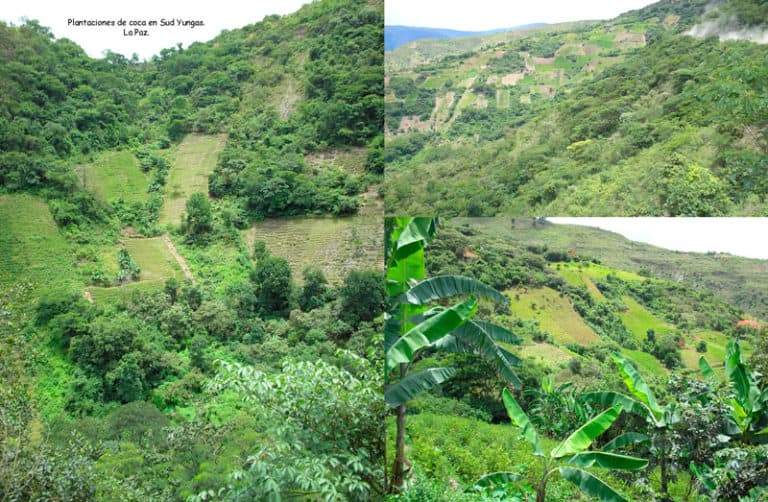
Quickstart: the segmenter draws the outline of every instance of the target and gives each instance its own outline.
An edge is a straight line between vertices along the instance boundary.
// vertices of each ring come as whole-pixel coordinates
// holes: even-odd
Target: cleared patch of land
[[[526,359],[531,358],[540,363],[544,363],[548,366],[555,367],[565,364],[574,357],[571,353],[559,347],[546,343],[535,343],[523,345],[520,349],[520,355]]]
[[[85,188],[101,200],[108,201],[114,199],[121,198],[127,202],[142,202],[147,200],[148,179],[140,169],[138,159],[129,151],[109,151],[103,153],[93,162],[77,168],[81,182]]]
[[[266,220],[243,232],[243,237],[251,253],[255,241],[264,241],[271,255],[285,258],[289,262],[295,279],[300,283],[302,270],[309,265],[318,265],[330,282],[340,282],[349,271],[357,269],[383,268],[383,230],[381,217],[357,217],[343,218],[290,218]]]
[[[2,227],[0,234],[0,289],[12,288],[23,284],[30,292],[24,296],[30,298],[39,296],[43,291],[60,290],[70,291],[78,293],[82,291],[82,284],[77,277],[74,258],[70,246],[59,232],[46,203],[40,198],[24,194],[16,195],[0,195],[0,220]]]
[[[189,196],[197,192],[208,193],[208,175],[212,173],[220,153],[224,147],[226,140],[226,135],[209,135],[189,134],[177,147],[172,165],[169,171],[166,187],[165,201],[160,213],[159,219],[161,224],[179,224],[181,220],[181,215],[185,210],[185,205]]]
[[[659,319],[639,303],[630,297],[624,296],[621,301],[627,306],[627,310],[620,313],[620,317],[624,325],[641,341],[645,339],[648,330],[651,329],[657,334],[669,333],[675,330],[673,326]]]
[[[588,326],[574,309],[569,300],[553,289],[547,288],[539,289],[513,289],[505,292],[511,298],[510,307],[511,311],[518,317],[522,319],[538,319],[541,328],[551,334],[555,341],[562,344],[573,343],[584,345],[601,342],[601,338]]]
[[[120,299],[129,295],[134,291],[149,291],[161,288],[166,280],[172,278],[183,281],[185,276],[177,260],[162,237],[142,239],[129,239],[124,242],[125,248],[141,270],[139,281],[113,287],[102,287],[90,286],[86,289],[95,302],[100,302]],[[116,261],[118,245],[113,250],[114,260]]]

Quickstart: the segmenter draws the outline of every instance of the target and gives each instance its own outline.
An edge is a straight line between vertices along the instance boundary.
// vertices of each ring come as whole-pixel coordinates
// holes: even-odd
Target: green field
[[[621,301],[628,307],[627,311],[620,313],[621,320],[626,327],[641,341],[646,339],[648,329],[653,329],[656,334],[670,333],[675,330],[673,326],[659,319],[655,316],[639,303],[630,297],[624,296]]]
[[[134,291],[148,291],[161,288],[167,279],[172,278],[182,281],[185,277],[179,265],[162,239],[158,237],[145,239],[129,239],[124,242],[125,247],[133,259],[141,269],[140,281],[113,287],[105,287],[89,286],[87,290],[95,302],[99,302],[116,300],[126,297]],[[115,246],[111,251],[111,255],[116,263],[119,246]]]
[[[197,192],[208,193],[208,175],[212,173],[220,153],[224,146],[226,139],[226,135],[208,135],[190,134],[184,138],[175,151],[174,160],[169,172],[166,189],[165,201],[160,213],[160,224],[180,224],[180,218],[185,209],[186,200],[192,194]]]
[[[639,370],[647,375],[662,376],[668,375],[669,371],[663,366],[661,362],[652,355],[640,350],[634,350],[622,348],[621,353],[635,362]]]
[[[10,288],[22,284],[29,288],[26,298],[36,298],[45,291],[57,290],[82,291],[82,284],[77,277],[74,258],[70,246],[62,236],[52,218],[48,207],[42,199],[29,195],[1,195],[0,200],[0,218],[3,228],[0,234],[0,289]]]
[[[566,263],[558,263],[556,264],[551,264],[550,267],[554,268],[567,282],[574,286],[584,286],[593,298],[600,300],[605,300],[605,297],[599,289],[595,285],[586,269]]]
[[[526,359],[531,358],[550,367],[557,367],[565,364],[575,356],[566,350],[551,344],[545,343],[534,343],[523,345],[520,349],[520,355]]]
[[[140,169],[138,160],[130,151],[124,150],[122,151],[110,151],[102,154],[92,163],[80,166],[78,170],[81,181],[86,189],[102,200],[107,201],[114,199],[121,198],[127,202],[142,202],[147,200],[148,179]]]
[[[541,328],[551,334],[557,343],[575,343],[583,345],[601,342],[601,338],[588,326],[574,309],[567,298],[561,296],[557,291],[546,287],[539,289],[516,289],[505,291],[511,300],[510,308],[517,317],[524,319],[538,319]]]
[[[257,224],[251,229],[243,232],[243,238],[251,252],[255,241],[266,241],[267,248],[273,256],[279,256],[287,259],[297,282],[301,282],[301,273],[306,266],[313,265],[319,266],[330,282],[340,282],[350,270],[382,267],[383,232],[381,218],[356,216],[345,218],[299,218],[269,219]]]

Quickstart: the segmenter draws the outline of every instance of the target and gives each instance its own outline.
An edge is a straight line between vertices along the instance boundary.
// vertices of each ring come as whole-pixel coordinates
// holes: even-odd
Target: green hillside
[[[759,474],[731,470],[752,464],[748,456],[764,453],[759,425],[768,413],[760,404],[749,420],[743,413],[745,403],[767,390],[760,376],[766,368],[764,318],[749,319],[745,312],[720,296],[720,288],[699,291],[644,270],[639,273],[614,266],[587,254],[583,242],[631,261],[635,256],[615,234],[596,231],[580,235],[568,226],[551,224],[542,219],[524,220],[499,219],[443,219],[424,252],[431,294],[438,295],[460,287],[444,274],[461,274],[504,292],[508,305],[474,282],[452,310],[428,307],[434,316],[449,312],[461,315],[470,292],[486,297],[464,323],[474,328],[458,329],[430,344],[419,345],[408,333],[435,328],[430,316],[391,344],[386,355],[397,354],[403,339],[413,342],[407,377],[390,376],[389,388],[402,392],[403,383],[418,382],[429,390],[411,395],[396,409],[392,400],[401,398],[389,389],[385,395],[393,411],[387,423],[387,456],[397,465],[394,454],[400,444],[413,475],[399,497],[408,500],[539,500],[568,501],[596,494],[580,480],[598,478],[614,500],[638,500],[646,496],[673,501],[726,499],[765,491]],[[653,249],[670,269],[681,266],[679,254]],[[692,453],[711,455],[700,467],[689,462]],[[425,296],[417,282],[401,298]],[[744,285],[744,294],[758,294],[765,285]],[[400,229],[407,217],[390,221],[391,228]],[[390,264],[400,267],[399,256],[391,253]],[[571,476],[574,463],[583,472],[577,477]],[[702,371],[700,360],[706,361],[713,371]],[[617,453],[626,464],[610,463]],[[685,254],[686,261],[707,255]],[[639,254],[652,252],[635,243]],[[398,441],[395,432],[404,432],[403,442]]]
[[[42,199],[29,195],[1,195],[0,200],[0,219],[3,223],[3,229],[0,233],[0,290],[7,292],[14,288],[23,288],[23,297],[18,299],[25,304],[33,303],[35,299],[47,291],[68,291],[78,293],[82,292],[82,283],[75,272],[75,262],[71,246],[61,234],[55,223],[47,206]]]
[[[108,51],[98,59],[31,19],[16,26],[0,22],[0,449],[0,500],[112,501],[253,500],[382,500],[384,443],[380,332],[386,302],[381,270],[383,151],[383,0],[320,0],[307,3],[294,13],[242,20],[242,27],[223,31],[212,40],[162,49],[158,55],[144,62]],[[268,241],[254,253],[254,240]]]
[[[750,35],[727,9],[757,14],[748,24],[766,25],[759,2],[736,0],[725,2],[720,11],[705,13],[706,1],[663,1],[613,19],[546,33],[547,28],[516,34],[511,41],[474,45],[472,51],[458,55],[448,50],[442,59],[434,55],[428,64],[405,67],[401,64],[389,68],[386,107],[388,133],[386,211],[393,214],[434,214],[471,216],[546,214],[578,216],[701,216],[766,214],[764,173],[768,157],[765,110],[766,46],[747,39]],[[744,40],[720,40],[716,37],[692,37],[686,33],[715,19],[731,19],[710,34],[741,36]],[[414,47],[402,47],[405,53],[418,53]]]
[[[547,245],[560,249],[567,249],[581,255],[597,258],[604,265],[636,274],[648,274],[684,284],[697,290],[714,291],[725,300],[760,318],[768,318],[768,291],[765,287],[768,276],[768,269],[764,261],[723,254],[674,252],[642,243],[631,241],[618,234],[590,227],[570,225],[557,225],[528,218],[499,218],[481,219],[454,219],[455,224],[471,223],[472,228],[485,233],[518,239],[530,245]],[[573,265],[561,265],[563,272],[567,274],[574,269]],[[596,271],[601,268],[591,268],[582,270]]]

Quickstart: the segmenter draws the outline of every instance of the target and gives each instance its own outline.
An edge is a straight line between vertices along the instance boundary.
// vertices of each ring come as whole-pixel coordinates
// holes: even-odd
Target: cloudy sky
[[[459,2],[448,2],[441,0],[385,0],[385,24],[390,25],[400,25],[478,31],[509,27],[539,22],[552,23],[581,20],[610,19],[624,12],[652,4],[654,0],[482,0],[475,0]]]
[[[36,19],[44,26],[49,27],[57,38],[68,38],[79,44],[91,57],[101,57],[104,51],[108,49],[130,58],[133,53],[137,53],[141,59],[148,59],[162,49],[174,46],[180,42],[187,46],[195,41],[206,41],[212,39],[224,29],[233,29],[262,20],[266,15],[292,13],[310,0],[253,0],[249,1],[223,0],[208,2],[133,0],[125,2],[112,2],[100,0],[72,0],[65,2],[54,2],[50,0],[23,0],[5,2],[0,12],[0,19],[6,23],[21,24],[21,18]],[[79,19],[136,19],[140,20],[180,18],[190,20],[202,20],[206,26],[192,28],[140,28],[151,32],[147,37],[124,37],[122,27],[68,27],[68,18]]]
[[[673,250],[699,252],[715,251],[753,258],[768,259],[768,218],[547,218],[554,223],[578,224],[600,228],[618,233],[630,239]]]

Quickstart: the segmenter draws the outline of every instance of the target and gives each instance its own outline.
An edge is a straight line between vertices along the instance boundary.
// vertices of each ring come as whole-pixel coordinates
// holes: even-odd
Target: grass
[[[668,374],[670,372],[654,356],[645,352],[638,350],[634,350],[622,348],[621,353],[634,361],[640,371],[649,375],[659,376]]]
[[[554,345],[546,343],[533,343],[524,345],[520,349],[520,355],[526,359],[532,358],[537,362],[542,363],[550,367],[556,367],[561,366],[567,363],[575,356],[568,351]]]
[[[523,319],[537,319],[542,329],[551,334],[555,341],[562,344],[573,343],[585,345],[601,342],[601,338],[588,326],[574,309],[567,298],[563,297],[555,290],[547,288],[539,289],[513,289],[506,292],[511,299],[510,308],[515,315]]]
[[[128,297],[135,291],[140,291],[144,292],[157,290],[163,287],[165,280],[172,278],[182,282],[185,278],[181,268],[161,238],[148,238],[146,239],[127,239],[124,244],[131,257],[141,269],[140,280],[120,286],[110,287],[89,286],[87,289],[94,301],[100,303],[118,301]],[[118,247],[113,247],[109,251],[112,261],[116,263],[117,259]]]
[[[118,302],[128,298],[136,292],[145,293],[155,291],[161,289],[164,284],[164,280],[154,280],[152,281],[142,281],[131,283],[117,287],[102,287],[90,286],[88,289],[95,303],[109,303]]]
[[[108,201],[114,199],[121,198],[127,202],[143,202],[147,200],[148,179],[140,169],[138,160],[129,150],[104,152],[92,163],[84,165],[78,168],[79,176],[85,188],[101,200]]]
[[[0,196],[0,218],[3,228],[0,234],[0,288],[7,289],[23,284],[29,289],[24,300],[32,301],[45,291],[61,290],[81,293],[83,285],[77,276],[74,259],[70,246],[60,233],[45,202],[40,198],[25,194]]]
[[[149,281],[164,280],[170,278],[174,278],[182,282],[184,278],[181,268],[169,250],[165,242],[160,238],[150,238],[146,239],[130,239],[125,242],[125,246],[129,253],[133,259],[141,269],[141,281]]]
[[[645,340],[648,330],[652,328],[657,335],[674,331],[675,327],[659,319],[631,297],[625,296],[621,298],[623,302],[628,308],[628,310],[620,313],[620,317],[623,323],[636,337],[640,341]]]
[[[348,272],[355,269],[382,268],[383,232],[380,218],[356,216],[344,218],[290,218],[265,220],[242,234],[250,254],[256,241],[264,241],[272,255],[285,258],[289,263],[296,281],[301,283],[301,273],[307,265],[318,265],[331,283],[340,283]]]
[[[174,160],[169,172],[166,188],[165,202],[160,212],[160,224],[178,224],[184,211],[187,198],[197,192],[208,193],[208,175],[212,173],[219,155],[225,144],[226,135],[209,135],[189,134],[177,147]]]
[[[596,286],[587,273],[584,268],[578,267],[573,264],[560,263],[558,264],[551,264],[550,267],[554,268],[567,282],[574,286],[584,286],[588,291],[592,297],[598,300],[605,300],[605,297],[602,293]]]

